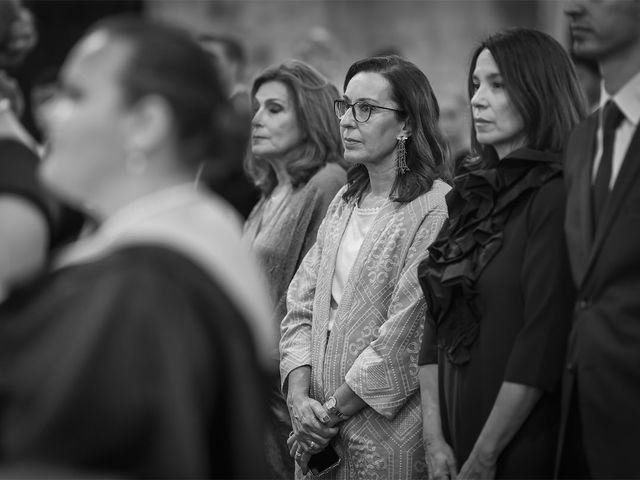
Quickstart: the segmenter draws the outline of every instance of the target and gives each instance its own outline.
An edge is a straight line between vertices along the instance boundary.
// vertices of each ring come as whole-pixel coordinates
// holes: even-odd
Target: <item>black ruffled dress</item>
[[[494,168],[472,170],[456,178],[454,188],[447,197],[450,221],[429,250],[430,255],[419,267],[419,277],[428,308],[420,365],[438,363],[441,413],[445,437],[454,450],[460,468],[467,458],[492,408],[501,385],[505,381],[523,384],[542,389],[544,394],[520,430],[499,457],[497,474],[498,478],[547,478],[552,476],[559,414],[559,387],[574,295],[563,231],[565,202],[560,159],[558,155],[520,148],[506,157]]]

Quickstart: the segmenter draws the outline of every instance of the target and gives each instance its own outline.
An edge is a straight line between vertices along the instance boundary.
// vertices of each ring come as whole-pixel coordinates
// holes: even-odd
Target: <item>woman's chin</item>
[[[81,202],[81,201],[77,186],[71,180],[72,176],[68,175],[63,172],[56,169],[54,163],[44,162],[40,168],[38,174],[40,180],[45,187],[62,198],[76,202]]]
[[[359,155],[350,153],[347,149],[345,152],[343,157],[346,162],[350,164],[356,164],[363,163],[363,158]]]

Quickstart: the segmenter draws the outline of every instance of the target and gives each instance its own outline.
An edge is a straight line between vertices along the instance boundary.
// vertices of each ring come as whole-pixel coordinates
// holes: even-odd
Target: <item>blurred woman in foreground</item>
[[[262,436],[266,401],[263,374],[276,337],[267,317],[270,306],[257,269],[242,244],[238,218],[223,201],[196,187],[195,178],[203,163],[222,161],[230,105],[205,53],[182,31],[132,18],[115,18],[98,23],[72,51],[61,72],[61,94],[51,107],[50,154],[42,169],[42,177],[54,190],[89,207],[102,222],[97,230],[61,253],[52,272],[10,298],[0,310],[0,395],[7,400],[1,404],[0,454],[6,467],[41,467],[40,477],[58,469],[127,477],[264,477]]]

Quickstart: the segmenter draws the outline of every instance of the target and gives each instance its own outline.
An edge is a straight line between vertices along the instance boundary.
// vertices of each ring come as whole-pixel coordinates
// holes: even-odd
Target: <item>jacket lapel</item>
[[[576,194],[569,193],[567,213],[567,234],[570,245],[579,246],[575,249],[570,249],[570,254],[573,260],[575,277],[579,285],[582,281],[588,267],[588,262],[593,242],[591,177],[598,121],[596,115],[590,117],[576,131],[572,139],[572,148],[569,152],[568,162],[572,162],[574,177],[572,188]]]
[[[596,139],[598,122],[597,117],[593,117],[587,129],[585,140],[582,144],[585,152],[580,156],[584,166],[580,171],[580,176],[578,180],[580,211],[580,222],[582,229],[580,233],[582,237],[584,251],[587,259],[592,248],[594,235],[592,209],[592,176],[595,153]]]
[[[601,220],[595,233],[595,239],[590,254],[586,275],[592,267],[604,241],[611,229],[611,225],[618,215],[621,209],[621,205],[628,193],[631,186],[635,183],[640,172],[640,159],[636,158],[640,153],[640,127],[637,127],[626,153],[620,170],[613,188],[603,208]]]

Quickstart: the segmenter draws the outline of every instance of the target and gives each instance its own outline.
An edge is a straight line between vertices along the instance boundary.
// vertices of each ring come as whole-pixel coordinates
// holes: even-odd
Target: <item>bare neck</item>
[[[640,72],[640,42],[626,50],[610,56],[604,59],[599,62],[605,88],[608,94],[614,95],[635,75]]]
[[[126,176],[113,183],[110,182],[101,189],[101,192],[96,192],[94,205],[89,205],[104,219],[108,218],[126,206],[139,199],[151,194],[176,186],[192,182],[195,189],[195,174],[193,175],[189,172],[171,172],[170,174],[162,175],[154,175],[144,174],[137,176]]]
[[[287,167],[287,163],[274,160],[270,160],[269,162],[275,173],[277,180],[277,185],[286,185],[291,183],[291,178],[286,168]]]
[[[369,175],[370,185],[368,194],[377,197],[388,197],[390,194],[397,177],[397,170],[394,162],[389,165],[385,165],[367,166],[368,173]]]
[[[277,179],[278,185],[287,185],[291,184],[291,177],[287,170],[288,165],[293,161],[299,158],[302,154],[302,150],[303,146],[299,146],[281,155],[267,158],[267,160],[273,169]]]

